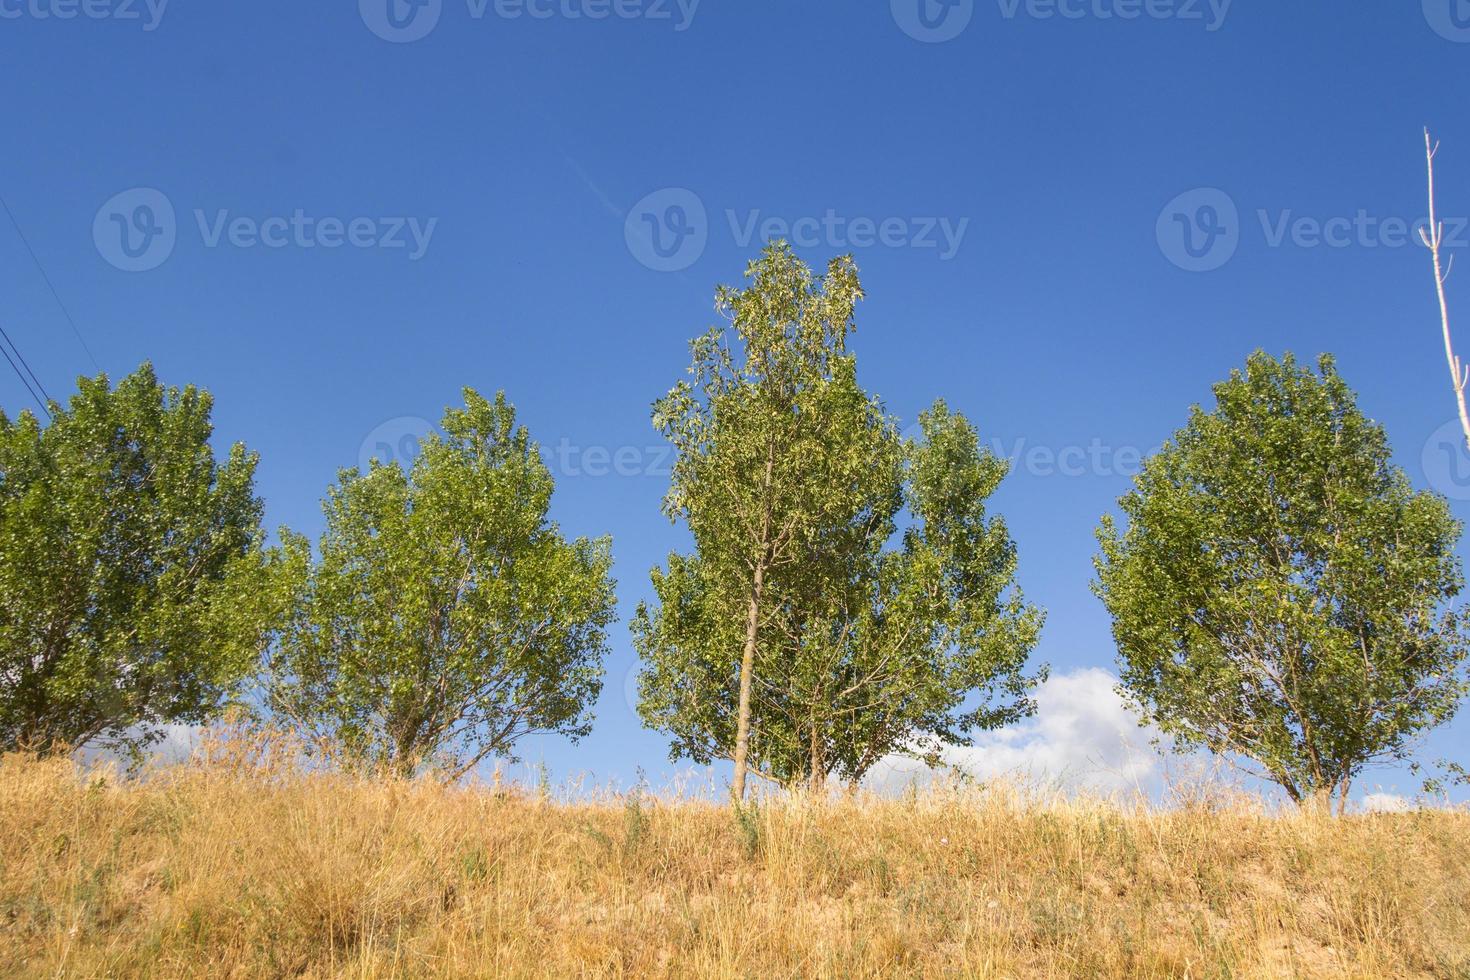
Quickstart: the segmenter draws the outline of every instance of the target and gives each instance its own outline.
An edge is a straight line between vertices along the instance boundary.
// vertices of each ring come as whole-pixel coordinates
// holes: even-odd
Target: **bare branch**
[[[1442,260],[1442,249],[1444,238],[1443,224],[1438,219],[1436,203],[1434,161],[1439,145],[1433,141],[1427,128],[1425,138],[1428,179],[1429,213],[1428,229],[1421,229],[1421,238],[1432,253],[1437,295],[1440,309],[1443,340],[1462,429],[1468,447],[1470,447],[1470,409],[1467,409],[1466,390],[1470,380],[1470,370],[1455,353],[1452,339],[1445,286],[1453,266],[1453,255],[1446,266]]]

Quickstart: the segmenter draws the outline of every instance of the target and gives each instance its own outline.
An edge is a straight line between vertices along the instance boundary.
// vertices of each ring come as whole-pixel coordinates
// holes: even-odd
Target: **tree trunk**
[[[753,666],[757,642],[761,601],[764,584],[764,562],[755,569],[752,593],[748,608],[745,642],[742,655],[734,762],[735,770],[732,791],[736,803],[743,801],[746,782]]]
[[[1339,784],[1337,790],[1338,796],[1337,815],[1340,817],[1347,815],[1351,786],[1351,777],[1344,777]]]
[[[1318,787],[1312,792],[1304,797],[1301,803],[1302,808],[1314,813],[1330,817],[1333,813],[1333,806],[1335,794],[1335,786]]]
[[[734,757],[734,774],[732,793],[737,804],[743,802],[748,764],[748,748],[750,724],[750,707],[754,660],[757,646],[760,615],[766,568],[771,559],[770,547],[772,511],[771,494],[774,471],[774,445],[769,443],[763,485],[764,509],[761,534],[757,552],[759,557],[755,565],[750,602],[748,608],[745,643],[743,649],[739,682],[740,687],[737,714],[737,730]]]
[[[814,721],[810,739],[810,766],[809,779],[810,789],[815,796],[821,794],[825,788],[826,777],[824,752],[818,728]]]

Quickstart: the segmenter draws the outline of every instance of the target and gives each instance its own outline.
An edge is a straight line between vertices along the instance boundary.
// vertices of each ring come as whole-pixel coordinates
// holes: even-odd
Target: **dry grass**
[[[1345,818],[1269,813],[1247,805],[1156,810],[1099,803],[1038,803],[998,790],[942,791],[905,800],[770,801],[743,824],[715,803],[624,799],[561,804],[521,794],[214,764],[181,768],[138,782],[96,778],[67,763],[11,756],[0,761],[0,974],[26,976],[562,976],[595,975],[818,977],[893,975],[1020,977],[1470,977],[1470,815],[1440,811]]]

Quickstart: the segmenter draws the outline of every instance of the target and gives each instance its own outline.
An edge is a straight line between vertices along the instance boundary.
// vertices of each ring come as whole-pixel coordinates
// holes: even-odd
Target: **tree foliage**
[[[1463,668],[1468,648],[1461,614],[1443,609],[1463,585],[1453,548],[1461,530],[1440,496],[1412,490],[1404,473],[1392,464],[1385,430],[1364,416],[1328,356],[1315,374],[1287,355],[1281,362],[1259,352],[1215,390],[1216,410],[1193,409],[1188,425],[1150,461],[1121,503],[1128,525],[1121,534],[1110,517],[1102,520],[1096,590],[1110,612],[1123,671],[1122,691],[1178,745],[1246,757],[1297,801],[1346,796],[1352,779],[1374,761],[1402,757],[1418,732],[1449,719],[1466,690]]]
[[[907,753],[938,765],[942,748],[972,744],[972,732],[1010,725],[1035,711],[1029,692],[1047,675],[1044,667],[1031,677],[1023,672],[1045,616],[1026,603],[1015,584],[1018,554],[1002,518],[987,516],[986,502],[1006,476],[1008,465],[980,446],[974,426],[940,401],[920,418],[920,436],[899,446],[905,462],[884,497],[906,509],[910,518],[897,547],[883,547],[888,535],[874,533],[852,553],[857,560],[836,570],[813,596],[816,614],[805,647],[828,651],[826,664],[800,672],[816,682],[796,685],[819,726],[823,715],[837,722],[825,746],[815,746],[807,773],[820,779],[830,771],[855,782],[885,755]],[[897,511],[886,520],[882,532],[889,531]]]
[[[657,605],[639,607],[632,629],[646,667],[640,678],[640,713],[648,725],[671,734],[673,754],[704,762],[727,757],[736,763],[734,795],[742,796],[746,765],[784,785],[839,774],[854,781],[891,751],[933,754],[943,744],[964,744],[970,729],[1004,723],[1031,710],[1022,666],[1039,630],[1040,618],[1011,587],[1016,557],[1002,521],[985,519],[984,501],[1005,473],[1005,465],[980,449],[973,428],[941,405],[924,417],[924,439],[907,445],[879,403],[860,389],[846,344],[861,288],[851,259],[837,258],[820,280],[783,244],[775,244],[750,266],[747,290],[720,289],[716,307],[731,320],[694,341],[693,382],[682,382],[655,406],[654,420],[678,452],[665,513],[688,524],[696,546],[693,555],[670,554],[667,568],[652,573]],[[916,517],[898,549],[888,549],[905,503]],[[1013,702],[995,707],[982,693],[1011,695]]]
[[[502,393],[493,403],[466,388],[464,409],[448,409],[439,434],[429,438],[407,472],[397,462],[344,472],[324,503],[326,526],[314,563],[305,539],[283,534],[294,594],[292,612],[268,666],[268,699],[275,712],[311,733],[333,736],[358,763],[410,773],[427,764],[460,775],[491,754],[508,755],[527,733],[556,732],[578,739],[591,729],[591,708],[601,691],[607,627],[615,614],[609,540],[566,539],[547,517],[554,479]]]
[[[256,456],[237,443],[220,463],[210,446],[212,399],[206,391],[163,387],[147,363],[113,388],[105,375],[82,380],[67,408],[53,402],[46,426],[28,411],[13,421],[0,414],[0,749],[23,747],[46,752],[100,742],[136,748],[155,738],[164,723],[201,723],[212,716],[257,662],[270,624],[271,579],[262,555],[261,504],[253,492]]]

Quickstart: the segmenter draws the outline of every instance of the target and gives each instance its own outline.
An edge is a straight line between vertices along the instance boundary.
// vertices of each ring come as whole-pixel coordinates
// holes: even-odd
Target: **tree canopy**
[[[916,752],[933,758],[939,745],[965,743],[969,732],[1027,714],[1032,683],[1020,670],[1040,628],[1040,617],[1012,588],[1016,556],[1002,521],[985,519],[984,501],[1005,474],[1005,464],[980,450],[974,428],[940,404],[924,418],[924,438],[907,444],[879,402],[862,391],[846,343],[862,291],[851,258],[836,258],[820,280],[781,242],[750,266],[748,289],[721,288],[716,305],[731,321],[694,341],[693,382],[682,382],[655,406],[654,419],[678,453],[665,512],[686,522],[696,543],[693,555],[670,554],[667,567],[653,572],[656,606],[641,605],[632,627],[645,667],[640,679],[640,713],[648,725],[671,734],[674,756],[735,761],[734,795],[742,796],[746,766],[784,784],[824,781],[832,773],[856,780],[887,753]],[[915,519],[898,549],[888,548],[906,503]],[[995,705],[980,692],[1011,696],[1010,704]]]
[[[547,515],[553,491],[553,477],[502,393],[492,402],[466,388],[464,409],[450,409],[409,469],[374,460],[369,472],[345,470],[324,504],[326,527],[314,562],[307,542],[298,535],[284,534],[293,597],[292,611],[268,665],[268,703],[280,715],[310,733],[330,735],[360,764],[410,773],[428,765],[457,776],[491,755],[510,756],[520,737],[549,731],[578,739],[591,729],[591,708],[601,691],[606,634],[615,606],[609,539],[567,541]]]
[[[0,748],[51,752],[96,742],[135,749],[157,737],[163,724],[199,724],[213,716],[257,662],[269,628],[272,595],[262,550],[261,503],[252,490],[256,457],[238,443],[218,462],[210,445],[212,397],[193,387],[165,388],[147,363],[113,387],[105,375],[82,379],[67,408],[52,402],[48,425],[27,411],[13,421],[0,413]]]
[[[1131,492],[1120,501],[1127,528],[1103,518],[1096,590],[1112,615],[1125,695],[1183,749],[1199,747],[1248,759],[1296,801],[1346,796],[1351,782],[1368,764],[1405,755],[1416,734],[1451,717],[1465,693],[1466,632],[1462,614],[1445,606],[1462,589],[1462,572],[1453,551],[1461,529],[1441,497],[1412,489],[1405,474],[1392,464],[1385,430],[1363,414],[1330,357],[1323,356],[1315,373],[1288,354],[1281,361],[1259,352],[1215,389],[1215,410],[1193,409],[1188,424],[1145,465]]]

